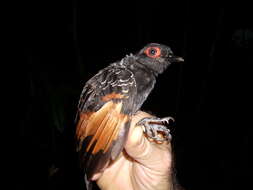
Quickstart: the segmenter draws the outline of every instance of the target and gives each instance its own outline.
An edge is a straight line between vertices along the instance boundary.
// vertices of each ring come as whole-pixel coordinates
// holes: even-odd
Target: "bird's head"
[[[181,62],[185,60],[181,57],[175,56],[170,47],[168,47],[168,46],[156,43],[151,43],[149,44],[148,44],[136,54],[137,60],[137,62],[141,63],[143,65],[152,70],[156,73],[162,73],[171,63],[176,62]]]

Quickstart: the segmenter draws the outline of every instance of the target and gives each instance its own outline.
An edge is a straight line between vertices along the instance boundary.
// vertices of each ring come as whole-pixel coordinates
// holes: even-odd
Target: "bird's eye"
[[[156,58],[160,56],[161,54],[161,49],[158,47],[150,47],[146,49],[144,53],[149,57],[154,58]]]
[[[156,49],[151,49],[150,51],[150,55],[155,55],[157,51]]]

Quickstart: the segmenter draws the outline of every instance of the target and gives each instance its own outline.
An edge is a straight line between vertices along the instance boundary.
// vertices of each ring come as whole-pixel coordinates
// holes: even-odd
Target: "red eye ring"
[[[161,49],[157,47],[150,47],[148,48],[143,52],[149,57],[154,58],[155,58],[159,57],[161,54]],[[150,53],[153,52],[155,53]]]

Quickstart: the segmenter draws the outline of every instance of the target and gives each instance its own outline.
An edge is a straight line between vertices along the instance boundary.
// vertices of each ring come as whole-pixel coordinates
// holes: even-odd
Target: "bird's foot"
[[[154,118],[144,118],[136,124],[144,127],[144,132],[146,135],[148,137],[156,141],[161,142],[165,141],[169,141],[173,138],[172,137],[170,133],[170,131],[168,128],[169,123],[170,125],[170,121],[174,122],[174,119],[171,117],[159,118]]]

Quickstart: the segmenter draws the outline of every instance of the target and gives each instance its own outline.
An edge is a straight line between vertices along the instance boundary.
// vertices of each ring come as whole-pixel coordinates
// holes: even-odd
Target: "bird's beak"
[[[173,57],[169,57],[168,59],[171,63],[176,62],[184,62],[184,59],[182,57],[176,56],[171,56]]]

